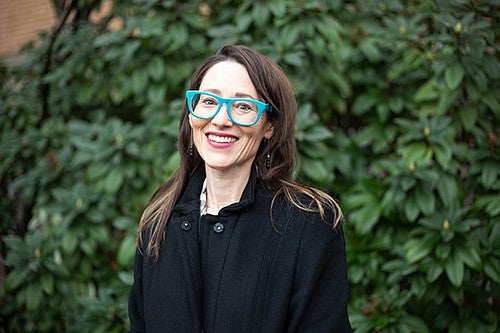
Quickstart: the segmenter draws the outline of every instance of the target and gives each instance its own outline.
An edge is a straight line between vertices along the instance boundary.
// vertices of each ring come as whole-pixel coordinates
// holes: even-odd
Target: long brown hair
[[[277,195],[283,193],[292,204],[301,209],[309,211],[318,211],[323,217],[325,209],[333,210],[336,214],[336,218],[332,223],[334,227],[342,220],[342,214],[340,208],[333,198],[320,190],[298,184],[293,178],[293,172],[296,165],[297,151],[295,140],[295,119],[297,108],[295,95],[293,87],[281,68],[267,57],[249,47],[241,45],[226,45],[204,61],[192,75],[189,90],[198,90],[202,80],[208,70],[217,63],[224,61],[234,61],[244,65],[261,100],[271,105],[273,111],[267,115],[274,128],[274,133],[269,140],[263,140],[260,146],[254,161],[258,176],[267,186],[275,191]],[[191,142],[191,130],[188,119],[187,105],[185,101],[182,110],[178,148],[180,156],[180,165],[170,178],[155,192],[142,215],[138,231],[138,246],[143,247],[143,233],[148,230],[149,238],[146,249],[146,254],[158,260],[161,243],[164,239],[167,223],[172,210],[192,174],[203,162],[195,150],[192,157],[189,153]],[[312,199],[312,205],[304,206],[298,197],[302,193]],[[265,166],[268,154],[273,158],[270,169]]]

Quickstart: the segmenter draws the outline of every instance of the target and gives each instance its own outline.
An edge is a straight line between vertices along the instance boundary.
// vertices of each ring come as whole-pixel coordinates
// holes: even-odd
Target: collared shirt
[[[206,215],[207,211],[207,203],[206,205],[207,199],[207,190],[206,179],[205,177],[200,195],[200,215]]]

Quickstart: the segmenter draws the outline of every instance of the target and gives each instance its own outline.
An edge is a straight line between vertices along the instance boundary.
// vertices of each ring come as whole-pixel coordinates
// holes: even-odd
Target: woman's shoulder
[[[299,231],[320,232],[318,233],[330,232],[335,233],[337,228],[341,226],[342,222],[342,213],[337,203],[330,196],[322,196],[317,193],[296,191],[291,192],[279,191],[273,199],[273,205],[272,210],[273,214],[276,218],[276,224],[286,229]]]

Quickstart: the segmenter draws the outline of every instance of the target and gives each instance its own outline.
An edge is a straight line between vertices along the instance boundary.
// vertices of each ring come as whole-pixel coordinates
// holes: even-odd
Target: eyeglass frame
[[[223,104],[227,105],[226,106],[226,111],[231,121],[237,125],[247,127],[255,125],[260,119],[264,111],[271,113],[272,111],[272,107],[270,104],[257,100],[249,98],[224,98],[215,94],[208,92],[196,90],[187,90],[185,94],[186,96],[188,110],[191,115],[197,118],[205,120],[213,119],[217,115],[221,109]],[[253,103],[258,107],[256,118],[252,123],[246,124],[242,124],[234,119],[230,111],[230,106],[234,101],[238,101],[249,102]],[[196,114],[195,113],[192,107],[192,103],[193,99],[196,94],[202,94],[210,96],[216,99],[218,102],[217,110],[209,117],[203,117]]]

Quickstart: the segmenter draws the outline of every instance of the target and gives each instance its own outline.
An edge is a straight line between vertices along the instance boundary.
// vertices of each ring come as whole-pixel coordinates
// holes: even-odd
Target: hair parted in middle
[[[295,140],[295,120],[297,107],[294,88],[280,67],[267,57],[246,46],[240,45],[228,45],[223,47],[216,53],[204,61],[193,74],[190,85],[189,90],[198,90],[207,71],[215,64],[225,61],[233,61],[243,65],[246,69],[253,84],[260,100],[271,105],[273,111],[267,114],[268,119],[274,127],[274,135],[268,140],[262,141],[254,162],[258,169],[259,176],[268,186],[277,189],[279,185],[278,178],[290,180],[296,163],[297,150]],[[188,121],[189,113],[185,102],[183,106],[178,147],[181,154],[188,151],[188,146],[191,141],[191,128]],[[195,152],[195,158],[183,162],[182,154],[180,168],[187,168],[189,174],[193,172],[201,161],[199,155]],[[265,167],[267,152],[272,156],[273,164],[269,171]]]

